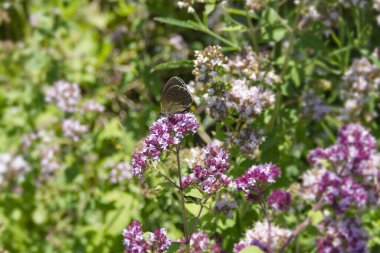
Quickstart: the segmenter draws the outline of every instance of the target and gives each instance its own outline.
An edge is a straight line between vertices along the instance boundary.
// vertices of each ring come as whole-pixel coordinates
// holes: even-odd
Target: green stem
[[[251,19],[250,15],[249,17],[249,12],[250,11],[246,10],[247,14],[246,16],[249,29],[249,33],[250,33],[253,46],[255,52],[258,52],[258,42],[256,34],[256,30],[253,26]]]
[[[186,242],[187,243],[189,242],[188,229],[186,215],[185,203],[184,192],[184,188],[182,182],[182,178],[180,164],[180,160],[179,153],[180,149],[180,145],[179,143],[176,147],[176,151],[177,163],[179,180],[180,192],[180,198],[182,213],[182,220],[184,228],[184,234]]]
[[[292,55],[294,47],[295,40],[295,36],[297,31],[297,25],[299,21],[300,16],[300,12],[303,4],[303,0],[297,9],[295,20],[293,25],[293,29],[283,23],[283,25],[287,28],[290,33],[289,45],[286,51],[285,59],[284,62],[281,73],[280,78],[281,81],[284,80],[288,67],[291,55]],[[275,125],[277,118],[278,117],[281,105],[282,96],[280,87],[278,87],[277,90],[275,107],[274,112],[269,125],[269,130],[271,133]],[[280,21],[283,20],[280,16],[276,13]]]
[[[206,197],[204,201],[201,205],[201,207],[199,211],[196,219],[193,226],[191,231],[190,236],[194,233],[197,225],[199,221],[201,213],[202,213],[204,206],[207,202],[210,197],[209,195],[208,197]]]

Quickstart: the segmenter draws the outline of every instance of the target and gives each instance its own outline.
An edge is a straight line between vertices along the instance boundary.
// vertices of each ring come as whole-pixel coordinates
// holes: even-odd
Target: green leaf
[[[213,4],[206,4],[204,14],[205,12],[206,17],[207,16],[214,11],[215,7],[215,3],[211,3]]]
[[[317,211],[311,210],[309,213],[310,218],[311,216],[312,221],[312,225],[316,225],[321,221],[324,219],[323,215],[321,211]]]
[[[41,205],[39,205],[34,211],[32,217],[33,217],[33,221],[37,224],[41,225],[41,224],[45,223],[47,216],[47,212],[45,208]]]
[[[197,30],[201,30],[201,26],[193,21],[184,21],[176,19],[170,18],[160,17],[153,19],[158,22],[171,25],[188,29]]]
[[[203,197],[202,193],[197,189],[194,188],[192,189],[187,193],[186,192],[186,197],[192,197],[200,199]]]
[[[297,67],[292,67],[291,72],[290,70],[290,75],[293,81],[297,88],[298,87],[299,87],[301,83],[301,80],[300,75],[297,69]]]
[[[241,251],[239,252],[241,253],[264,253],[259,247],[255,246],[250,246],[245,248]]]
[[[312,32],[306,32],[300,36],[300,43],[303,47],[307,48],[311,48],[316,50],[320,50],[320,51],[324,49],[324,43],[320,36],[319,36]]]
[[[197,216],[201,207],[200,206],[200,205],[192,203],[186,203],[186,205],[185,206],[189,213],[191,213],[194,217],[198,217]]]
[[[159,64],[152,68],[151,72],[161,71],[166,70],[172,69],[187,68],[193,68],[194,64],[193,61],[189,60],[182,60],[178,61],[175,61],[164,63]]]
[[[105,217],[105,222],[102,229],[112,235],[118,235],[122,229],[128,225],[132,218],[132,217],[136,216],[138,208],[138,204],[137,200],[132,197],[131,195],[124,192],[112,191],[106,194],[105,194],[101,201],[104,203],[111,203],[115,205],[115,209],[108,210]]]

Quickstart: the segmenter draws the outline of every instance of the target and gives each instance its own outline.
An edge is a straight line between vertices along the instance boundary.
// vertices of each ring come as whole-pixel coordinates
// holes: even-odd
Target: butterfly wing
[[[187,89],[187,87],[185,83],[181,78],[174,76],[175,77],[171,77],[166,83],[163,90],[162,95],[164,96],[169,89],[169,88],[174,86],[177,85],[182,87],[186,89]]]
[[[181,112],[185,110],[190,107],[193,102],[193,100],[187,88],[179,85],[176,85],[169,87],[166,91],[163,96],[161,108],[163,113],[172,113]]]

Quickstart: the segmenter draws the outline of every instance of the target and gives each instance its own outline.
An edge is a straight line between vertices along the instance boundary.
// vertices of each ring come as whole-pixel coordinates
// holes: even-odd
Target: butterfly
[[[169,115],[182,112],[189,108],[193,104],[193,100],[189,91],[184,81],[180,78],[175,76],[169,79],[165,85],[163,91],[162,95],[161,108],[161,115]]]

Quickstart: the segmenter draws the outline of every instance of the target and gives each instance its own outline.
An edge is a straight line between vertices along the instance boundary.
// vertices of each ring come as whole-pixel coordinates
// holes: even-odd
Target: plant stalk
[[[189,239],[187,222],[186,215],[185,203],[184,192],[184,188],[182,182],[182,178],[180,164],[180,159],[179,155],[180,149],[180,145],[179,143],[176,147],[176,152],[177,164],[179,180],[179,184],[180,190],[179,188],[180,194],[180,198],[182,213],[182,220],[184,228],[184,234],[186,242],[187,243],[189,243]]]

